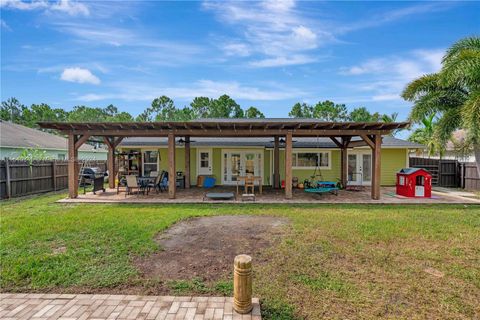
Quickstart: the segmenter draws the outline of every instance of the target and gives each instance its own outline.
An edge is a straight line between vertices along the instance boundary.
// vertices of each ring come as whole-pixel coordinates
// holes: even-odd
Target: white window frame
[[[157,159],[156,163],[157,167],[157,170],[152,170],[159,172],[160,164],[159,165],[160,157],[160,150],[156,149],[141,149],[142,163],[142,176],[145,176],[145,164],[149,165],[154,164],[155,164],[154,162],[150,162],[146,163],[145,160],[144,153],[149,151],[153,151],[157,152]]]
[[[320,166],[317,168],[324,170],[329,170],[331,169],[332,161],[331,150],[326,150],[318,151],[318,149],[314,150],[310,150],[306,149],[304,150],[295,150],[292,152],[292,156],[294,159],[292,162],[294,161],[295,165],[298,161],[298,154],[301,153],[315,153],[318,155],[323,154],[327,154],[328,156],[328,166]],[[317,167],[315,166],[298,166],[296,165],[291,167],[294,169],[314,169]]]

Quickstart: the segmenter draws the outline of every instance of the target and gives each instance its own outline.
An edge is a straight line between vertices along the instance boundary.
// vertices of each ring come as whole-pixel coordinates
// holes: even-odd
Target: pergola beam
[[[75,148],[78,150],[91,136],[90,134],[86,133],[79,137],[75,144]]]

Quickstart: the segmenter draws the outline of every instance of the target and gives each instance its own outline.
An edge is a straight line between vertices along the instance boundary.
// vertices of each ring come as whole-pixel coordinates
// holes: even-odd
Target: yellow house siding
[[[386,186],[392,186],[396,184],[396,173],[402,168],[408,167],[407,159],[407,155],[408,149],[382,149],[381,156],[381,185]]]
[[[381,170],[381,185],[386,186],[391,186],[396,184],[396,174],[401,168],[408,167],[407,158],[408,149],[382,149]],[[330,181],[337,181],[340,177],[340,150],[330,149],[331,159],[331,169],[320,169],[323,180]],[[222,152],[222,148],[212,148],[212,173],[216,180],[217,185],[221,185]],[[269,186],[271,173],[271,150],[264,150],[264,184]],[[191,184],[195,186],[197,179],[197,148],[191,148],[190,164],[191,168]],[[168,171],[168,153],[167,148],[157,148],[160,156],[159,165],[159,171],[164,170]],[[297,177],[300,182],[311,177],[314,173],[314,168],[309,169],[293,169],[293,177]],[[176,171],[184,171],[185,167],[184,156],[185,148],[176,148]],[[285,154],[284,150],[280,150],[280,177],[283,181],[285,177]],[[125,150],[154,150],[156,148],[126,148]]]

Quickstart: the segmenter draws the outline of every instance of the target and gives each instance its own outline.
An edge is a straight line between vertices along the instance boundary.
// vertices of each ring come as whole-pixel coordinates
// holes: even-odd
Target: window
[[[66,159],[66,155],[64,154],[57,154],[57,159],[60,160],[65,160]]]
[[[405,184],[405,177],[403,176],[399,176],[399,185],[400,185],[404,186]]]
[[[158,151],[144,151],[143,154],[143,175],[146,176],[150,176],[150,172],[155,171],[159,172],[158,171]]]
[[[330,151],[324,152],[293,152],[293,167],[298,168],[312,168],[316,167],[325,168],[330,168]]]

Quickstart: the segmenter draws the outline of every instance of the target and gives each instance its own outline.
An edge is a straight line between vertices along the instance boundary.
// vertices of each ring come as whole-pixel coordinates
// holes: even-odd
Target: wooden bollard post
[[[252,258],[247,255],[237,255],[234,260],[234,300],[233,307],[236,312],[241,314],[245,314],[250,312],[253,308],[252,303]]]

